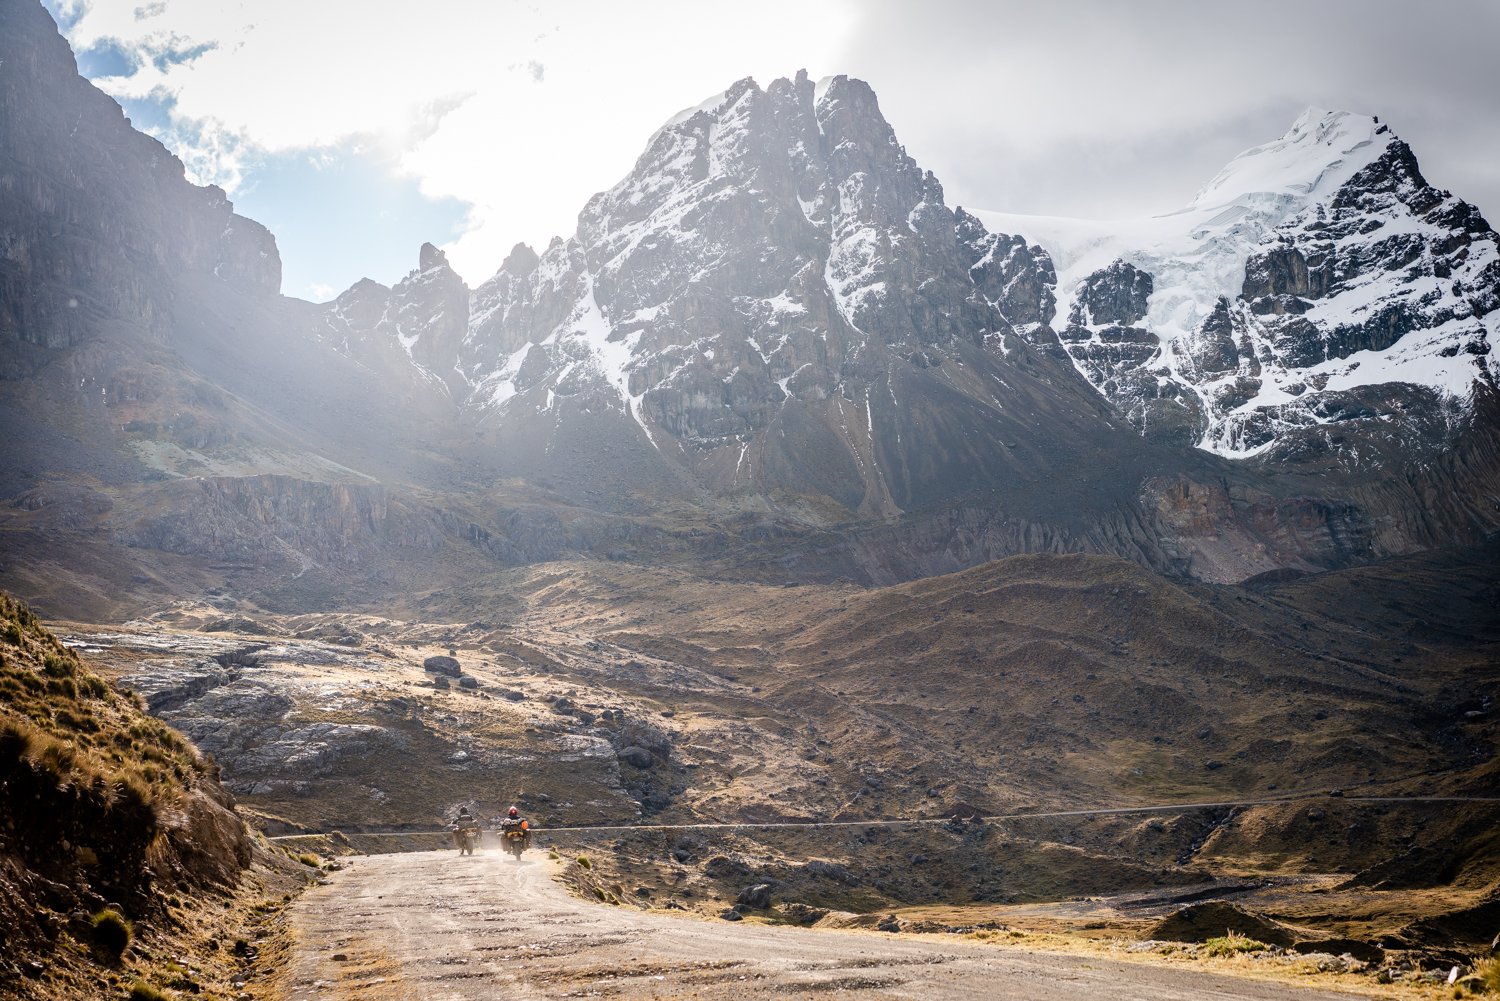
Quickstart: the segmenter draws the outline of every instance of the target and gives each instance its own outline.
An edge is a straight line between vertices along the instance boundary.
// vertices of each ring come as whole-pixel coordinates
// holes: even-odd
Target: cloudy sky
[[[717,5],[698,0],[430,0],[45,0],[79,54],[81,71],[120,101],[137,126],[156,134],[186,162],[194,179],[224,185],[242,212],[267,224],[279,238],[288,294],[324,300],[366,275],[389,284],[415,266],[420,242],[437,242],[471,285],[491,275],[511,245],[569,233],[586,198],[622,178],[660,122],[746,75],[765,83],[805,67],[814,77],[844,72],[870,81],[907,151],[943,181],[951,204],[1019,213],[1114,218],[1153,214],[1181,206],[1237,151],[1278,137],[1307,105],[1377,114],[1413,145],[1429,178],[1500,217],[1500,105],[1493,80],[1500,57],[1500,4],[1479,0],[1418,4],[1395,0],[1266,0],[1250,5],[1177,0],[1047,2],[994,0],[776,0]]]

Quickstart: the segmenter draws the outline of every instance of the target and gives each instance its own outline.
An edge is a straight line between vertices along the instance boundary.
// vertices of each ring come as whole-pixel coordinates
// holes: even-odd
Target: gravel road
[[[367,1001],[480,1001],[506,995],[530,998],[671,998],[842,997],[900,999],[1087,999],[1348,1001],[1350,995],[1275,985],[1217,974],[959,942],[931,936],[768,927],[749,922],[718,922],[584,902],[572,896],[552,878],[559,866],[537,853],[519,862],[494,850],[472,857],[436,852],[361,857],[297,900],[289,914],[297,945],[284,981],[292,1001],[363,999]]]

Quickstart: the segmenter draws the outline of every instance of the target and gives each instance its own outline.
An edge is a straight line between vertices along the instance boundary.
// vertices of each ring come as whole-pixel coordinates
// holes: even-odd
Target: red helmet
[[[518,817],[518,809],[513,805],[508,812],[509,817]]]

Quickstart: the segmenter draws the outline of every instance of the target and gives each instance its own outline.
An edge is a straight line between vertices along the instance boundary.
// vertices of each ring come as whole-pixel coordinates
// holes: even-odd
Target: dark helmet
[[[513,818],[518,817],[518,810],[515,806],[509,807],[508,815]]]
[[[461,807],[459,811],[460,816],[468,815],[469,811],[467,807]]]

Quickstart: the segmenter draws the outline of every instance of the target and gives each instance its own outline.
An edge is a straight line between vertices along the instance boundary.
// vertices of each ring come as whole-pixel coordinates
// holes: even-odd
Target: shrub
[[[45,673],[51,677],[58,678],[68,678],[74,675],[77,666],[69,658],[52,653],[46,653],[43,659],[43,668]]]
[[[1485,992],[1490,993],[1500,993],[1500,955],[1480,961],[1475,964],[1474,974]]]
[[[34,752],[37,731],[29,724],[18,721],[7,721],[0,724],[0,760],[6,761],[21,760],[31,756]]]
[[[1225,957],[1243,953],[1249,953],[1263,951],[1270,947],[1264,943],[1232,930],[1226,930],[1225,936],[1208,939],[1204,944],[1204,952],[1210,956]]]
[[[77,762],[77,750],[73,744],[48,739],[40,748],[34,760],[59,780],[65,779],[73,772]]]
[[[321,864],[319,859],[314,855],[310,853],[301,853],[294,856],[295,859],[305,865],[314,868],[319,868]]]
[[[17,622],[13,621],[6,622],[3,632],[5,638],[11,645],[20,646],[22,643],[22,632]]]
[[[91,919],[95,943],[100,951],[116,959],[123,955],[133,938],[133,930],[130,922],[115,910],[107,908],[94,914]]]
[[[142,980],[137,980],[133,985],[128,996],[128,1001],[173,1001],[172,996],[160,989]]]
[[[592,866],[591,860],[585,855],[579,855],[576,859],[577,864],[586,870],[591,870]]]
[[[69,709],[61,709],[56,714],[55,718],[58,724],[76,730],[88,733],[94,733],[100,730],[99,723],[88,713],[76,713]]]

